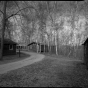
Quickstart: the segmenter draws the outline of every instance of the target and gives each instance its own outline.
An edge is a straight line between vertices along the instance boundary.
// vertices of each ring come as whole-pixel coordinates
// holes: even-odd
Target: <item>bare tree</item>
[[[3,42],[4,38],[4,34],[6,26],[6,21],[10,18],[16,15],[23,10],[27,9],[28,8],[33,8],[34,10],[34,7],[32,6],[25,7],[21,9],[18,7],[19,8],[17,12],[15,13],[13,13],[7,17],[6,18],[7,12],[6,11],[7,7],[7,3],[9,3],[8,1],[3,1],[3,11],[0,10],[0,11],[3,15],[2,27],[2,31],[1,44],[1,49],[0,53],[1,51],[0,57],[1,61],[3,57],[3,45],[4,43]],[[10,3],[11,4],[11,1]]]
[[[57,12],[56,13],[57,7],[56,6],[56,2],[57,1],[53,2],[52,6],[53,4],[53,12],[52,13],[54,14],[51,14],[50,9],[50,3],[51,2],[47,1],[47,7],[49,15],[51,19],[52,25],[53,30],[54,28],[55,41],[56,51],[56,55],[58,55],[57,46],[57,29],[59,28],[55,28],[56,24],[55,23],[56,18],[55,17],[57,16],[55,16]]]
[[[6,23],[6,11],[7,1],[4,1],[3,4],[3,16],[2,27],[2,31],[1,44],[1,49],[0,60],[2,60],[3,54],[3,47],[4,41],[3,43],[4,38],[4,34]]]

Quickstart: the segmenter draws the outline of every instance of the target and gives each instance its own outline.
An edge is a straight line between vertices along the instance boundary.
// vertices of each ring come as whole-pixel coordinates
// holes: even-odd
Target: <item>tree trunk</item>
[[[50,49],[49,50],[51,54],[51,49],[52,45],[50,45]]]
[[[20,47],[19,49],[19,58],[20,56]]]
[[[38,41],[36,42],[37,44],[37,54],[39,49],[38,45]]]
[[[56,37],[57,43],[57,56],[59,52],[58,51],[58,45],[59,47],[58,40],[59,40],[58,37],[58,30],[57,33]]]
[[[45,52],[45,40],[44,42],[44,54]]]
[[[50,28],[50,42],[49,40],[50,44],[50,50],[49,50],[51,54],[52,52],[52,30]]]
[[[1,42],[1,49],[0,60],[4,59],[3,58],[3,48],[4,40],[3,42],[4,38],[4,33],[6,25],[6,9],[7,1],[3,1],[4,4],[3,9],[3,18],[2,25],[2,29]]]
[[[69,44],[69,51],[68,56],[70,56],[71,52],[71,46]]]
[[[40,54],[41,52],[41,42],[39,46],[40,46]]]
[[[38,44],[38,28],[37,31],[37,37],[36,41],[37,45],[37,54],[39,49]]]
[[[58,55],[57,48],[57,33],[55,33],[55,41],[56,51],[56,55]]]
[[[48,42],[48,53],[49,51],[49,40]],[[49,39],[49,38],[48,37],[48,39]]]

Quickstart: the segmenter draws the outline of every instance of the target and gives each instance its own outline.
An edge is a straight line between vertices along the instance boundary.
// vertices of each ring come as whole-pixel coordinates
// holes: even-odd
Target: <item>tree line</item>
[[[81,45],[83,42],[87,37],[87,10],[88,4],[87,0],[86,0],[82,2],[72,1],[64,2],[66,1],[38,1],[2,1],[0,2],[0,6],[2,7],[0,11],[1,21],[1,53],[0,57],[2,60],[3,47],[3,43],[4,37],[8,36],[11,40],[12,37],[14,40],[16,35],[18,35],[20,43],[22,41],[23,41],[27,43],[34,41],[37,43],[37,53],[38,51],[38,44],[39,42],[44,44],[45,46],[47,43],[50,52],[53,44],[55,47],[55,51],[57,56],[58,54],[58,47],[61,47],[61,45],[67,45],[72,46]],[[18,26],[20,27],[20,32],[18,33],[17,31],[18,29],[19,31]],[[19,33],[21,34],[19,37]],[[86,4],[86,8],[85,6]],[[15,33],[15,36],[14,35]],[[74,48],[75,50],[75,47]]]

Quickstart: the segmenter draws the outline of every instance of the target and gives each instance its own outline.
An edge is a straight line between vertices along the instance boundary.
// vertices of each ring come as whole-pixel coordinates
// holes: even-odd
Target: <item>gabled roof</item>
[[[33,44],[38,44],[35,42],[31,42],[31,43],[26,46],[29,46]],[[38,45],[40,44],[39,42]]]
[[[81,45],[86,45],[84,44],[88,43],[88,37],[83,44]]]
[[[4,39],[4,44],[17,44],[17,43],[9,39]],[[0,44],[1,42],[1,37],[0,39]]]
[[[37,44],[37,43],[36,42],[32,42],[27,45],[27,46],[34,45],[32,44]],[[38,45],[47,45],[49,44],[39,43],[38,42]]]

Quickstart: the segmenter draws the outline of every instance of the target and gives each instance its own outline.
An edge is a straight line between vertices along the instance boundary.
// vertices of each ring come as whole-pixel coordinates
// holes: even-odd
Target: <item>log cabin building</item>
[[[85,42],[82,44],[84,47],[84,63],[85,63],[88,69],[88,37]]]
[[[16,53],[16,47],[17,43],[9,39],[4,39],[3,52],[3,56],[10,55],[15,55]],[[1,38],[0,40],[0,50],[1,48]]]
[[[43,43],[38,43],[38,49],[39,51],[38,52],[48,52],[49,50],[48,49],[48,45],[44,45]],[[37,52],[37,44],[36,42],[31,42],[33,43],[28,44],[30,50],[32,50],[36,52]]]

